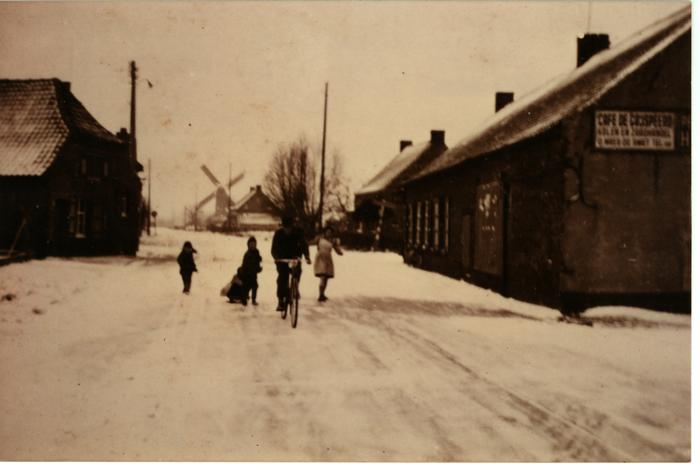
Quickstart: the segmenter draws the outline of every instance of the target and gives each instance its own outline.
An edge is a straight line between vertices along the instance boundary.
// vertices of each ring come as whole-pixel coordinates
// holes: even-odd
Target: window
[[[79,174],[83,176],[87,175],[88,169],[88,162],[86,157],[82,157],[80,160],[80,165]]]
[[[440,205],[440,199],[436,197],[433,201],[433,240],[432,238],[433,247],[437,249],[440,247],[441,237],[441,233],[440,229],[441,225],[440,218],[441,218]]]
[[[409,245],[413,244],[413,205],[411,202],[407,207],[407,217],[406,228],[407,234],[406,232],[408,244]]]
[[[108,177],[109,175],[109,163],[107,160],[103,160],[102,163],[102,177]]]
[[[423,246],[426,247],[429,245],[431,232],[430,231],[431,220],[430,217],[430,202],[426,200],[423,204],[424,208],[424,215],[423,219],[424,223],[424,227]]]
[[[91,223],[91,236],[100,237],[104,234],[106,222],[106,218],[104,212],[102,204],[98,201],[94,201],[92,206]]]
[[[418,245],[422,244],[422,227],[423,229],[422,220],[422,216],[423,206],[422,202],[417,202],[416,221],[416,242]]]
[[[689,115],[685,114],[680,116],[679,123],[679,147],[682,149],[691,149],[691,121]]]
[[[71,202],[69,219],[70,223],[70,232],[74,237],[79,238],[85,237],[85,222],[86,224],[85,201],[82,199],[78,199]]]
[[[443,228],[443,237],[444,235],[443,243],[443,247],[445,251],[449,251],[450,226],[450,201],[449,197],[445,197],[444,200],[443,215],[444,219]]]

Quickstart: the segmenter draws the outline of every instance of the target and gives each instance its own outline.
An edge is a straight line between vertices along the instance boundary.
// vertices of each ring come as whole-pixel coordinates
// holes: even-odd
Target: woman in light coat
[[[317,239],[317,251],[314,263],[314,272],[316,276],[320,278],[319,293],[318,302],[324,302],[328,299],[325,295],[325,291],[327,287],[328,280],[334,277],[334,269],[332,255],[334,249],[338,255],[344,255],[336,238],[333,238],[333,232],[331,228],[326,228],[323,233]]]

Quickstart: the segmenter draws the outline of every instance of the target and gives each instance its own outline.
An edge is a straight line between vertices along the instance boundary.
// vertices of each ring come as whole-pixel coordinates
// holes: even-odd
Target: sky
[[[71,82],[73,93],[106,128],[114,132],[129,125],[129,60],[135,60],[140,73],[137,85],[137,133],[139,162],[152,165],[152,207],[164,218],[182,218],[183,209],[215,189],[198,166],[205,163],[223,183],[228,179],[230,163],[234,175],[245,171],[245,177],[233,190],[234,201],[240,199],[253,185],[260,184],[276,147],[304,136],[312,142],[321,142],[325,83],[329,82],[327,151],[340,153],[351,191],[358,190],[399,152],[399,140],[427,141],[433,128],[445,130],[448,147],[460,141],[494,112],[495,91],[512,91],[517,98],[576,67],[576,37],[586,32],[609,33],[612,46],[638,30],[685,6],[688,2],[666,1],[588,1],[314,2],[144,2],[12,3],[0,1],[0,78],[57,78]],[[213,211],[213,200],[204,211]]]

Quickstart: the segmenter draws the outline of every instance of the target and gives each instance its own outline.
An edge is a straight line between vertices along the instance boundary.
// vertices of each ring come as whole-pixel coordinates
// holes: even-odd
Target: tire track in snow
[[[460,369],[471,378],[491,388],[483,391],[491,398],[496,393],[513,408],[525,414],[528,418],[533,428],[543,431],[554,443],[554,449],[563,453],[572,460],[633,461],[640,459],[638,451],[643,451],[650,459],[669,460],[684,460],[683,456],[674,451],[647,440],[629,428],[613,425],[613,429],[638,442],[635,446],[635,455],[618,447],[612,447],[598,435],[596,431],[569,417],[560,414],[538,403],[532,399],[524,397],[512,390],[486,379],[465,365],[454,355],[435,342],[409,328],[401,327],[393,329],[414,345],[421,346],[432,351],[438,356]],[[481,399],[476,401],[499,415],[499,409],[492,404],[493,399]],[[464,390],[473,391],[473,382]]]
[[[424,354],[432,355],[451,365],[449,368],[457,367],[472,380],[464,389],[470,398],[497,416],[502,414],[492,402],[495,393],[499,394],[504,402],[509,402],[513,408],[526,416],[533,430],[543,433],[552,441],[555,450],[562,451],[575,461],[589,456],[603,460],[611,460],[628,461],[637,459],[623,451],[609,448],[592,432],[556,414],[529,402],[512,391],[486,379],[462,363],[458,358],[441,347],[435,342],[405,327],[399,326],[395,320],[390,324],[378,314],[368,315],[356,310],[353,319],[373,328],[378,328],[410,345],[415,350],[423,350]],[[475,383],[481,384],[481,388],[476,395]],[[567,433],[570,437],[566,438]]]

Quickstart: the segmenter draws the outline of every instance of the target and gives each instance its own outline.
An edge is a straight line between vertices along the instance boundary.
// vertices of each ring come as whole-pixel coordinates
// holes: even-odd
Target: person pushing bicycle
[[[284,311],[288,296],[290,268],[288,262],[282,260],[287,259],[293,259],[305,257],[307,265],[311,263],[309,252],[309,248],[305,238],[303,230],[296,224],[291,216],[282,216],[282,227],[275,232],[272,242],[271,254],[275,262],[278,274],[277,279],[277,294],[278,300],[277,311]],[[299,263],[292,273],[298,279],[300,279],[301,273],[301,263]]]

